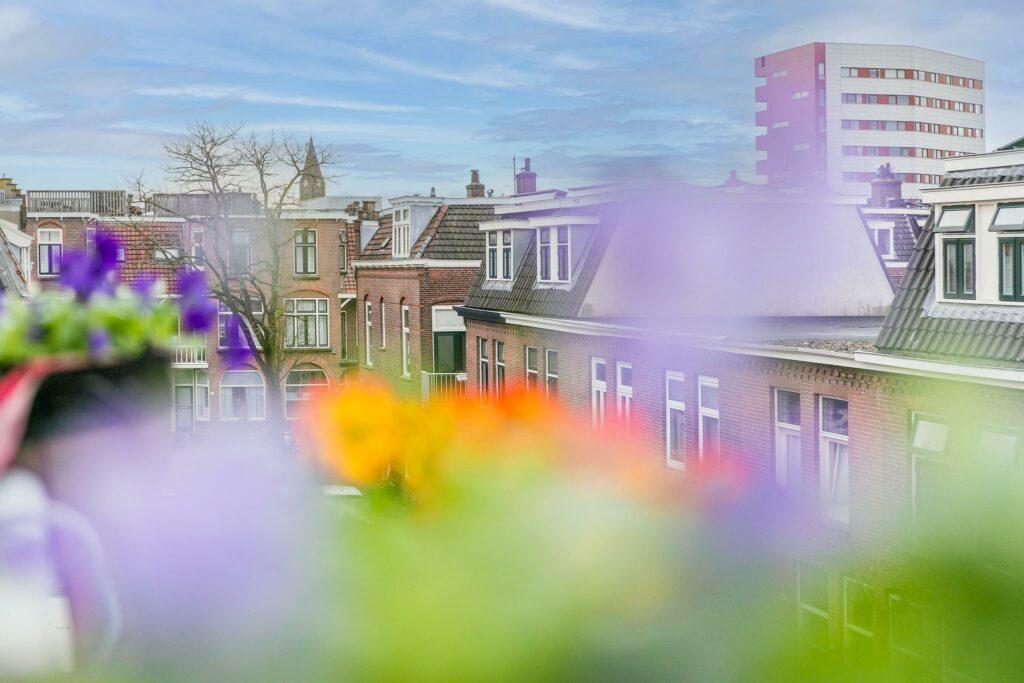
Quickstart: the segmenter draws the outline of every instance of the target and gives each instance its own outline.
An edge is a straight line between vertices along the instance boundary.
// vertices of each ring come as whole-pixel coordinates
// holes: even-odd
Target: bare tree
[[[127,220],[154,251],[163,251],[164,260],[204,271],[212,295],[222,307],[239,318],[255,360],[267,383],[267,418],[272,424],[282,425],[285,362],[284,270],[287,252],[294,243],[294,232],[286,223],[288,210],[296,205],[295,194],[303,177],[311,173],[302,143],[285,135],[244,134],[239,126],[223,126],[201,121],[190,124],[184,135],[163,145],[170,164],[165,168],[166,178],[180,190],[176,193],[159,193],[146,188],[140,176],[133,184],[133,194],[143,213],[184,218],[204,232],[201,250],[185,243],[175,252],[148,234],[144,216],[130,216]],[[317,148],[320,165],[329,166],[337,160],[329,147]]]

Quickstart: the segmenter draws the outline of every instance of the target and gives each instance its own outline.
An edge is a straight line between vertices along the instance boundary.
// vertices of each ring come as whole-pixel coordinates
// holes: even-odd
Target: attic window
[[[1005,204],[999,204],[994,218],[989,231],[1024,231],[1024,203],[1007,203]]]
[[[964,206],[949,206],[944,208],[933,232],[942,233],[958,233],[973,232],[974,228],[974,205],[966,205]]]

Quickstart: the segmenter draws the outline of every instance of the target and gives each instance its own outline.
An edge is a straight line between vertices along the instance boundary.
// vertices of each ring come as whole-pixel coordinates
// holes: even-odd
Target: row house
[[[465,383],[465,324],[453,307],[462,304],[487,250],[485,235],[479,229],[480,222],[493,219],[494,207],[508,200],[486,195],[477,171],[473,170],[464,199],[413,195],[393,198],[381,218],[378,230],[369,238],[356,263],[356,302],[360,314],[358,338],[361,372],[387,379],[399,393],[427,396],[461,393]]]
[[[816,546],[790,565],[792,611],[805,643],[849,662],[867,654],[891,653],[896,668],[951,676],[978,672],[969,652],[953,647],[925,651],[926,636],[948,628],[942,609],[917,601],[899,572],[916,546],[884,553],[871,579],[836,565],[833,552],[877,551],[894,530],[922,538],[948,518],[946,486],[967,469],[1005,469],[1019,462],[1024,401],[1024,319],[1018,315],[1024,284],[1023,149],[949,160],[942,186],[924,193],[938,219],[924,221],[895,296],[873,232],[860,207],[844,199],[772,192],[750,186],[708,189],[682,187],[639,193],[586,188],[517,199],[480,226],[508,247],[509,273],[480,267],[464,305],[456,308],[466,321],[468,390],[487,402],[518,386],[542,392],[599,429],[628,428],[669,476],[682,476],[701,463],[718,461],[736,464],[813,509],[827,530],[825,547]]]

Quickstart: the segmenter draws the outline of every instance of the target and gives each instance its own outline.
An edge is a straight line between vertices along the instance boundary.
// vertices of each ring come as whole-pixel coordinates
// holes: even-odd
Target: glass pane
[[[298,300],[296,303],[296,308],[298,312],[307,313],[311,312],[315,312],[316,308],[316,304],[314,300]]]
[[[600,382],[606,382],[607,367],[605,361],[593,362],[593,379]]]
[[[786,433],[784,441],[785,443],[785,450],[787,478],[786,482],[788,486],[793,487],[799,486],[802,476],[801,461],[801,436],[791,433]]]
[[[874,624],[873,603],[870,593],[865,585],[857,581],[847,580],[845,584],[846,594],[846,621],[850,624],[871,632],[874,632]]]
[[[785,390],[776,390],[776,420],[781,423],[799,426],[800,422],[800,397],[799,393]]]
[[[327,346],[328,342],[328,321],[327,316],[321,315],[317,316],[318,328],[318,333],[317,346]]]
[[[830,489],[830,501],[835,511],[840,513],[848,508],[849,496],[848,448],[846,444],[830,441],[829,445]]]
[[[961,242],[963,267],[963,278],[962,291],[966,294],[974,294],[975,275],[974,268],[974,258],[975,250],[973,240],[966,242]]]
[[[916,449],[921,449],[937,453],[944,453],[949,432],[949,425],[919,417],[915,424],[912,445]]]
[[[497,362],[502,363],[504,362],[504,342],[495,342],[495,355]]]
[[[546,368],[548,374],[558,374],[558,353],[555,351],[547,351]]]
[[[942,213],[937,227],[948,230],[952,229],[957,230],[961,230],[965,229],[971,213],[971,208],[945,208]]]
[[[674,409],[670,409],[669,414],[669,437],[670,457],[675,460],[683,460],[685,456],[685,415],[682,410]]]
[[[700,407],[717,410],[719,406],[719,390],[717,386],[702,383],[700,386]]]
[[[914,464],[914,495],[916,519],[919,528],[925,530],[935,527],[943,518],[943,508],[947,503],[944,493],[946,487],[948,468],[944,463],[921,458],[916,458]]]
[[[948,241],[944,243],[944,262],[945,276],[944,289],[945,293],[955,295],[957,292],[957,251],[955,242]]]
[[[557,265],[558,271],[557,276],[559,280],[566,281],[569,279],[568,245],[559,245],[557,248]]]
[[[843,435],[847,435],[848,431],[848,405],[847,401],[839,399],[824,397],[821,404],[822,422],[822,430],[829,433]]]
[[[685,401],[684,385],[684,381],[679,379],[667,379],[667,396],[670,401],[679,402],[681,403]]]
[[[1024,227],[1024,206],[1001,206],[998,210],[995,218],[993,222],[993,226],[1006,227]]]
[[[538,368],[537,349],[533,347],[527,347],[526,352],[526,368],[531,371],[536,371]]]
[[[1001,295],[1011,297],[1014,295],[1014,272],[1013,263],[1015,250],[1014,249],[1014,243],[1010,241],[1005,241],[1000,243],[1001,265]]]
[[[434,370],[438,373],[453,373],[465,371],[464,353],[465,339],[465,332],[439,332],[434,334]]]
[[[511,245],[512,235],[511,230],[506,230],[502,232],[502,245]]]
[[[540,280],[550,280],[551,276],[550,267],[550,246],[542,244],[540,248],[539,262],[540,270]]]
[[[719,422],[718,418],[707,416],[702,416],[702,456],[712,458],[717,457],[719,450]]]
[[[629,366],[619,366],[619,372],[618,385],[626,387],[632,387],[632,368]]]

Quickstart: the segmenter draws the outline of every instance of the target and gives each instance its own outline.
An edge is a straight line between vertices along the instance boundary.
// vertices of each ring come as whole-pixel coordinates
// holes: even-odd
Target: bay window
[[[327,298],[285,298],[285,348],[325,348],[329,347],[328,318],[328,311],[329,303]]]
[[[849,521],[849,473],[848,402],[841,399],[822,396],[820,400],[819,413],[819,461],[820,499],[825,517],[830,521],[846,525]]]

